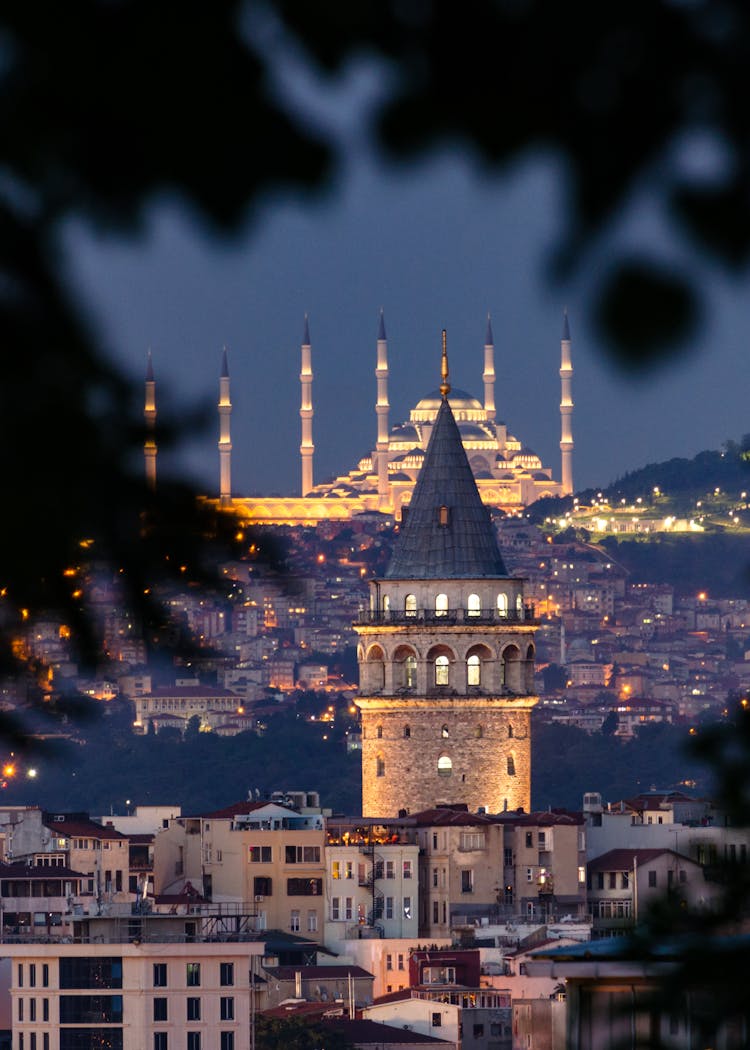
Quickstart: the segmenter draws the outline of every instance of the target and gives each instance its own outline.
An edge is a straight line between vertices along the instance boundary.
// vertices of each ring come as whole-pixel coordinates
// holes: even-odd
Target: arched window
[[[479,686],[481,683],[481,664],[480,657],[475,653],[468,657],[467,662],[467,682],[468,686]]]
[[[448,597],[446,593],[441,593],[436,596],[435,603],[435,612],[437,616],[445,616],[448,611]]]
[[[381,739],[383,735],[383,730],[382,725],[378,725],[376,731],[376,738]]]
[[[446,756],[440,756],[437,765],[437,771],[439,776],[448,777],[452,775],[452,761],[450,757]]]
[[[376,776],[381,777],[385,776],[385,763],[384,758],[379,754],[376,759]]]
[[[508,613],[508,598],[507,594],[503,592],[498,594],[497,599],[497,604],[498,614],[502,617],[507,617]]]
[[[509,739],[514,737],[514,732],[513,727],[510,723],[508,726],[508,735]]]
[[[449,683],[449,660],[447,656],[441,654],[435,658],[435,686],[447,686]]]
[[[404,662],[404,684],[407,689],[415,689],[417,684],[417,661],[415,655],[409,655]]]
[[[467,602],[467,613],[469,617],[475,617],[480,615],[481,611],[481,600],[479,594],[469,594]]]
[[[363,670],[365,677],[364,682],[365,688],[374,691],[382,691],[385,683],[385,672],[384,653],[380,646],[374,644],[368,653]]]
[[[523,601],[523,596],[519,593],[516,598],[516,611],[520,619],[523,619],[524,608]]]
[[[410,738],[411,734],[411,729],[409,725],[408,724],[404,726],[403,733],[404,738]]]
[[[520,668],[520,653],[516,645],[509,645],[503,650],[502,659],[502,683],[505,689],[515,693],[521,693]]]
[[[507,772],[509,776],[515,776],[516,771],[515,766],[514,758],[511,754],[507,758]]]
[[[479,739],[483,737],[483,728],[481,725],[477,725],[475,729],[475,734],[474,734],[477,739]]]
[[[386,594],[382,598],[382,609],[384,613],[388,613],[390,609],[390,596]]]
[[[408,594],[405,596],[404,607],[406,616],[416,616],[417,610],[417,606],[416,595],[412,594]]]
[[[441,728],[441,737],[447,739],[449,736],[449,729],[447,724],[443,724]]]

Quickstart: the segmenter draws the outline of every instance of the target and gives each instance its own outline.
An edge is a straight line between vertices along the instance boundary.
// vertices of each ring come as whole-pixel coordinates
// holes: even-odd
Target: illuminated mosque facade
[[[299,496],[242,497],[231,491],[231,396],[227,352],[223,351],[219,390],[219,505],[252,524],[314,524],[327,520],[345,520],[366,512],[379,512],[401,518],[403,507],[409,505],[443,398],[437,389],[420,400],[411,411],[408,420],[390,426],[388,349],[384,318],[381,310],[376,345],[376,439],[373,449],[348,472],[324,483],[314,484],[313,399],[312,346],[306,317],[301,348],[300,458],[301,462],[301,488]],[[561,387],[561,481],[554,480],[552,468],[543,465],[539,456],[510,433],[505,422],[497,416],[495,400],[494,342],[491,323],[488,317],[483,355],[483,402],[461,389],[452,389],[449,402],[483,504],[513,514],[542,497],[567,495],[573,493],[572,374],[570,333],[567,314],[563,318],[560,373]],[[150,356],[147,367],[144,413],[148,431],[144,452],[148,484],[156,485],[156,443],[154,437],[156,403],[153,371]]]

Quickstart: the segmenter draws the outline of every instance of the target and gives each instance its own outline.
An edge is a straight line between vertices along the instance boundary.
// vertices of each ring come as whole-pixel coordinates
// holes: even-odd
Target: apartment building
[[[2,952],[12,960],[11,1003],[14,1050],[186,1050],[250,1050],[251,959],[264,951],[260,942],[214,943],[149,943],[132,941],[121,943],[5,945]]]
[[[325,942],[365,938],[369,936],[388,938],[416,938],[418,933],[418,861],[419,847],[409,840],[397,821],[382,821],[372,818],[357,818],[351,821],[328,821],[326,837],[326,876],[325,891],[327,910],[325,929]]]
[[[326,876],[324,820],[320,814],[301,814],[291,808],[274,803],[246,801],[200,816],[175,818],[156,836],[154,861],[156,894],[179,893],[188,881],[204,898],[219,904],[236,904],[254,915],[256,930],[276,929],[317,938],[322,936],[325,913],[324,887]]]

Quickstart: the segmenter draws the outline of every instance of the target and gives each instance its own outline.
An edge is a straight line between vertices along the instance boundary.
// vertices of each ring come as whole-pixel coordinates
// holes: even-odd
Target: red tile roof
[[[44,813],[43,825],[61,836],[70,837],[90,838],[126,841],[129,837],[117,831],[114,827],[101,825],[92,820],[88,820],[77,814],[69,816],[63,814]],[[64,819],[58,819],[59,815]]]

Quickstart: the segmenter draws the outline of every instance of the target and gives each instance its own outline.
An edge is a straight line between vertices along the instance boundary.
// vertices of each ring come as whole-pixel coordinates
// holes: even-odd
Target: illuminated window
[[[435,686],[447,686],[449,683],[449,662],[448,657],[444,655],[439,655],[435,661]]]
[[[478,655],[472,653],[467,660],[467,684],[470,686],[479,686],[481,682],[481,662]]]
[[[468,596],[467,609],[468,616],[472,617],[479,616],[481,612],[481,601],[478,594],[471,594]]]
[[[449,738],[449,729],[447,724],[443,724],[441,728],[441,737],[445,739]]]
[[[437,616],[445,616],[448,611],[448,597],[446,593],[441,593],[436,596],[435,603],[435,611]]]
[[[497,597],[497,607],[499,615],[505,617],[508,613],[508,596],[504,593],[499,593]]]
[[[405,598],[405,602],[404,606],[406,616],[416,616],[417,608],[416,596],[413,594],[407,594]]]
[[[416,688],[417,668],[417,663],[415,655],[409,655],[404,662],[405,687],[411,689]]]
[[[446,756],[442,756],[438,759],[437,770],[439,776],[448,777],[452,775],[452,761],[450,757]]]
[[[446,505],[439,506],[439,526],[448,526],[449,522],[449,509]]]

